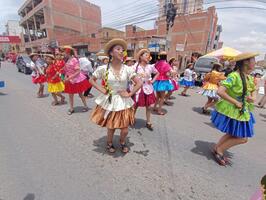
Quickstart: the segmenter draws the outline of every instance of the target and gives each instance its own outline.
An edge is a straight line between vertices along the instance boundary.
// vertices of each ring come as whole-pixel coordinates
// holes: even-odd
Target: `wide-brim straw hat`
[[[112,47],[116,45],[121,45],[125,51],[126,49],[127,51],[127,44],[125,40],[117,38],[111,40],[105,45],[104,49],[104,53],[107,55],[109,55],[109,52]]]
[[[66,46],[62,46],[61,49],[65,50],[66,49],[74,50],[74,48],[73,47],[69,45],[64,45]]]
[[[160,53],[159,51],[159,56],[163,55],[167,55],[167,52],[165,51],[161,51]]]
[[[255,52],[244,52],[246,53],[242,53],[236,56],[233,60],[234,61],[240,61],[248,59],[255,57],[259,55],[259,53]]]
[[[55,59],[55,56],[52,54],[43,54],[44,57],[51,57],[49,58]]]
[[[39,56],[39,54],[37,53],[32,53],[28,56],[31,58],[34,56]]]
[[[147,49],[143,49],[139,50],[136,56],[136,59],[139,60],[140,56],[144,54],[145,53],[149,53],[150,55],[150,51]]]

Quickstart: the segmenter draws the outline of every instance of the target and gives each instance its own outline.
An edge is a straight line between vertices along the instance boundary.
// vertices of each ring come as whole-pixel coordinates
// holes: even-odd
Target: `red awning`
[[[0,43],[6,43],[13,44],[17,44],[21,43],[21,38],[20,40],[19,36],[0,36]]]

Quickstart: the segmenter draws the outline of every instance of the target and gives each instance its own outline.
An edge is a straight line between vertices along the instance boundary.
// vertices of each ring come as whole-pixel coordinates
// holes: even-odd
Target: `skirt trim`
[[[172,91],[174,88],[174,86],[170,80],[158,80],[156,81],[155,81],[153,85],[154,89],[154,91],[160,92],[167,91]]]
[[[72,94],[76,94],[85,92],[85,91],[91,87],[92,87],[92,86],[87,79],[84,79],[84,80],[78,83],[73,83],[69,82],[71,81],[65,82],[65,93]]]
[[[63,92],[65,88],[65,86],[63,82],[61,81],[62,82],[54,83],[48,83],[48,92],[51,93]]]

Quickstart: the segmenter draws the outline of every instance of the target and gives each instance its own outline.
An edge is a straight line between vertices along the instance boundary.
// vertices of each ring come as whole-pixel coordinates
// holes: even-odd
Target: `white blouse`
[[[113,70],[111,65],[110,64],[108,75],[108,80],[109,88],[110,88],[112,92],[112,96],[111,103],[108,101],[109,95],[106,95],[102,94],[98,97],[97,97],[95,101],[97,105],[101,106],[104,110],[111,111],[119,111],[124,110],[130,108],[134,105],[134,102],[131,97],[127,98],[122,97],[117,93],[120,91],[126,91],[128,88],[128,84],[131,79],[136,76],[136,74],[132,68],[125,65],[122,65],[119,75],[116,75]],[[107,65],[103,65],[103,66],[98,67],[93,74],[94,77],[98,79],[105,79]]]

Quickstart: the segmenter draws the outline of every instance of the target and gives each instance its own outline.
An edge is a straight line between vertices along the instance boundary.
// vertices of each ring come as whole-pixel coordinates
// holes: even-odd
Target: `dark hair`
[[[193,66],[194,69],[194,63],[189,63],[186,68],[187,69],[191,67],[189,66]]]
[[[175,59],[171,59],[170,58],[169,63],[171,66],[173,62],[177,60]]]
[[[242,115],[244,112],[245,102],[245,98],[247,91],[247,84],[245,76],[243,70],[244,72],[244,61],[246,60],[240,60],[242,61],[238,61],[236,62],[236,66],[235,70],[239,70],[239,72],[241,79],[243,88],[242,93],[241,100],[243,104],[242,108],[240,112]]]
[[[265,190],[263,195],[265,196],[264,199],[266,196],[266,176],[265,174],[261,180],[261,184],[264,188]]]
[[[213,63],[213,66],[211,71],[216,70],[216,71],[220,71],[221,67],[221,65],[217,63]]]
[[[160,60],[167,60],[167,55],[160,55],[159,61]]]

